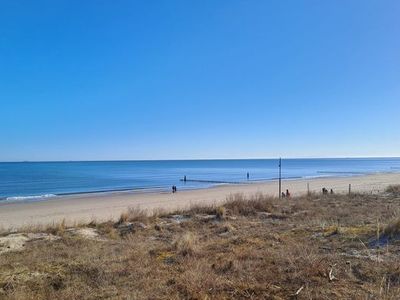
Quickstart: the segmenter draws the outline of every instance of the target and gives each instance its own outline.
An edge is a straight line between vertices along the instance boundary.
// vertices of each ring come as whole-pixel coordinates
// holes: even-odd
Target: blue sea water
[[[81,162],[8,162],[0,163],[0,201],[12,201],[43,198],[58,195],[107,191],[136,190],[169,190],[173,184],[179,189],[190,189],[205,188],[220,182],[247,182],[246,175],[249,171],[251,181],[271,180],[278,178],[278,159],[250,159],[248,160],[180,160],[158,161],[103,161]],[[282,178],[298,178],[332,176],[350,176],[382,172],[400,172],[400,158],[354,158],[350,159],[282,159]],[[202,180],[215,182],[185,182],[179,181],[186,175],[188,180]]]

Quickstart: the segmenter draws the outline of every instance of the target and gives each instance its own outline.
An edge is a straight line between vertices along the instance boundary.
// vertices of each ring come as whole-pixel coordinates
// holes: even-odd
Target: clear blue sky
[[[209,158],[384,156],[400,156],[400,1],[316,1],[214,1],[74,1],[70,0],[28,1],[11,0],[0,3],[0,161],[31,160],[164,159]]]

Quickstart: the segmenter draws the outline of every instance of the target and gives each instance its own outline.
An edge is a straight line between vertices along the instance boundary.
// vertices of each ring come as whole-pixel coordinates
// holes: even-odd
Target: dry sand
[[[99,221],[118,218],[121,213],[131,207],[138,207],[142,209],[152,210],[157,209],[170,210],[188,207],[195,204],[212,204],[224,201],[229,194],[241,193],[245,195],[251,195],[258,192],[278,196],[278,181],[267,182],[238,185],[225,185],[207,189],[184,191],[179,191],[175,194],[169,193],[145,193],[129,192],[86,194],[59,197],[36,202],[4,203],[0,204],[0,228],[9,229],[16,228],[27,225],[46,224],[62,221],[64,218],[68,223],[77,222],[86,222],[94,219]],[[374,193],[383,191],[389,184],[400,184],[400,173],[392,173],[340,178],[325,178],[290,180],[284,180],[282,184],[282,190],[289,189],[293,196],[307,192],[307,183],[311,191],[320,192],[323,187],[342,193],[347,192],[350,183],[354,192],[369,192]]]

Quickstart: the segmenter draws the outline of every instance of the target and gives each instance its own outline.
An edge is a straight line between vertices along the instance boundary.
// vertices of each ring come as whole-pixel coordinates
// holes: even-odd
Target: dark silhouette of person
[[[286,189],[286,197],[289,198],[290,198],[291,195],[288,189]]]
[[[330,194],[334,194],[334,193],[333,189],[330,189]]]
[[[186,176],[185,174],[183,181],[186,182],[187,180]]]
[[[285,198],[286,196],[286,195],[283,191],[281,194],[282,198]]]
[[[172,186],[172,193],[176,193],[177,192],[177,188],[174,184],[174,186]]]
[[[247,172],[247,180],[249,180],[249,172]]]

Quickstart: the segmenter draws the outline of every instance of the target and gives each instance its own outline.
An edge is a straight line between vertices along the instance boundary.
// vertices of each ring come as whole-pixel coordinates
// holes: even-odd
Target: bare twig
[[[301,286],[296,292],[294,295],[296,296],[300,294],[300,293],[304,288],[304,286]]]
[[[333,275],[333,267],[337,265],[335,264],[333,265],[332,265],[330,270],[329,273],[329,280],[332,281],[337,278]]]

